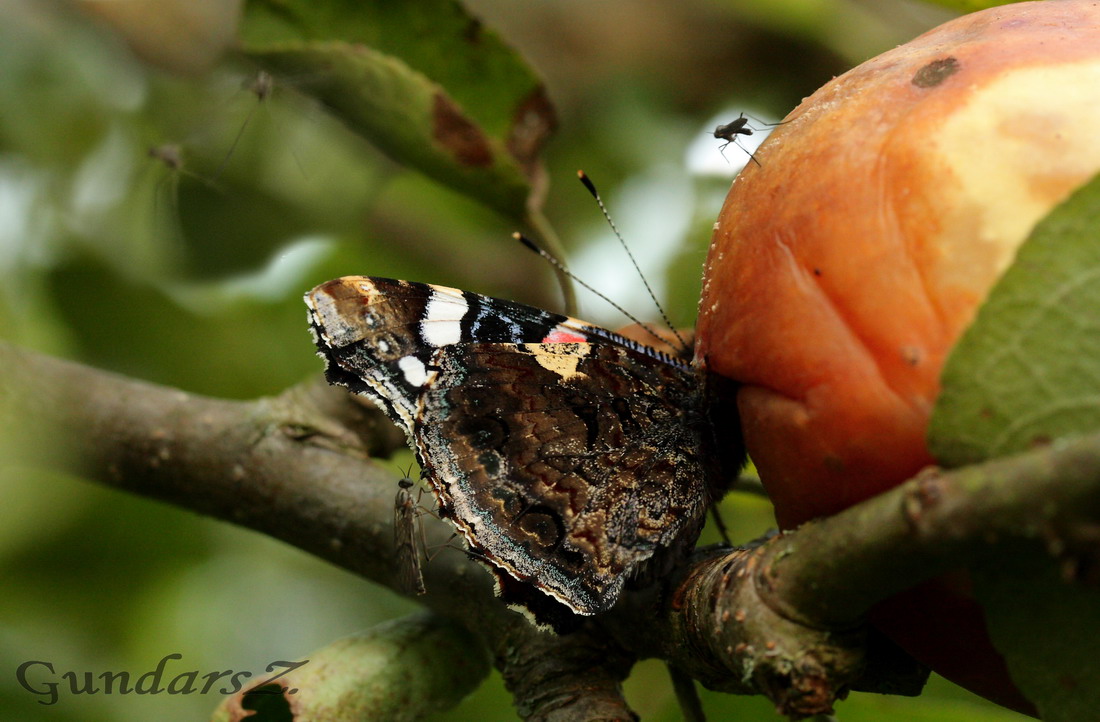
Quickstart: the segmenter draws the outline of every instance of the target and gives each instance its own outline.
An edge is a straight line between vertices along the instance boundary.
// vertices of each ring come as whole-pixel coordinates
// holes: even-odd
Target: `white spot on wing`
[[[422,387],[427,380],[427,373],[423,362],[414,356],[405,356],[398,361],[398,366],[404,375],[406,382],[415,387]]]
[[[468,310],[468,305],[465,299],[460,295],[454,296],[442,294],[434,290],[426,306],[424,317],[421,323],[421,336],[428,345],[439,347],[458,343],[461,339],[461,327],[460,322]]]

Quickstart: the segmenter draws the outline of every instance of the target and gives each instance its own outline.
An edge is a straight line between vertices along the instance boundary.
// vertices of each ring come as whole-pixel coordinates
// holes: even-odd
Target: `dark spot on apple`
[[[912,78],[912,84],[921,88],[929,88],[937,86],[960,69],[957,59],[953,57],[948,57],[932,61],[919,69]]]
[[[451,152],[455,159],[462,165],[481,167],[491,166],[493,160],[492,151],[482,130],[466,116],[458,106],[443,93],[437,92],[433,99],[433,136],[438,143]]]

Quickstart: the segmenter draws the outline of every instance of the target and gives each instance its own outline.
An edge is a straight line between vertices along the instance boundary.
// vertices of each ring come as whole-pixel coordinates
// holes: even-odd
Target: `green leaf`
[[[932,417],[928,439],[932,453],[944,466],[957,466],[1013,453],[1059,438],[1100,429],[1100,177],[1080,189],[1039,223],[1011,266],[997,284],[948,359],[942,380],[943,388]]]
[[[414,168],[512,218],[522,220],[539,197],[541,172],[537,154],[556,124],[554,112],[540,80],[510,48],[453,0],[422,0],[410,3],[364,2],[357,0],[248,0],[241,30],[242,51],[264,68],[322,102],[352,130],[371,141],[398,162]]]
[[[1100,648],[1100,593],[1096,589],[1067,583],[1058,572],[1056,564],[1043,549],[1029,547],[1001,555],[992,567],[974,570],[975,591],[985,607],[988,628],[995,644],[1005,655],[1013,678],[1024,694],[1037,705],[1042,719],[1048,722],[1073,722],[1095,718],[1100,706]]]
[[[1081,188],[1038,224],[953,351],[943,372],[943,390],[932,417],[928,441],[933,454],[944,465],[957,466],[1007,455],[1043,443],[1100,428],[1100,176]],[[1004,552],[993,565],[972,571],[976,596],[982,603],[993,642],[1005,656],[1011,674],[1021,691],[1038,706],[1045,720],[1091,719],[1100,707],[1100,689],[1093,683],[1100,675],[1100,592],[1068,584],[1058,575],[1056,564],[1044,551],[1030,547]]]

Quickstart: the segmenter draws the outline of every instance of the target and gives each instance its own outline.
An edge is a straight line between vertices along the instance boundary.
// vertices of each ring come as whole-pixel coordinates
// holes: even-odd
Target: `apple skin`
[[[771,135],[733,184],[718,220],[707,260],[697,328],[696,362],[741,384],[737,398],[745,442],[784,529],[836,512],[900,483],[934,462],[925,437],[946,356],[1037,221],[1100,170],[1100,1],[1051,0],[998,7],[957,18],[834,79],[800,104]],[[956,681],[1009,707],[1034,712],[1008,679],[1002,660],[986,639],[980,609],[960,588],[964,581],[936,580],[883,605],[892,619],[875,621],[915,656]]]

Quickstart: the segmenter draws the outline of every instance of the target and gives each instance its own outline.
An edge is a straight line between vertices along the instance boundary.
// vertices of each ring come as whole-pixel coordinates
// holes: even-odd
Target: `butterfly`
[[[628,581],[678,560],[694,546],[710,504],[721,497],[743,460],[734,407],[714,380],[694,365],[595,325],[529,306],[441,286],[374,277],[348,276],[321,284],[305,295],[311,327],[329,381],[370,398],[405,432],[438,502],[440,516],[453,523],[474,556],[494,574],[500,596],[541,623],[560,628],[564,616],[597,614],[612,608]]]

